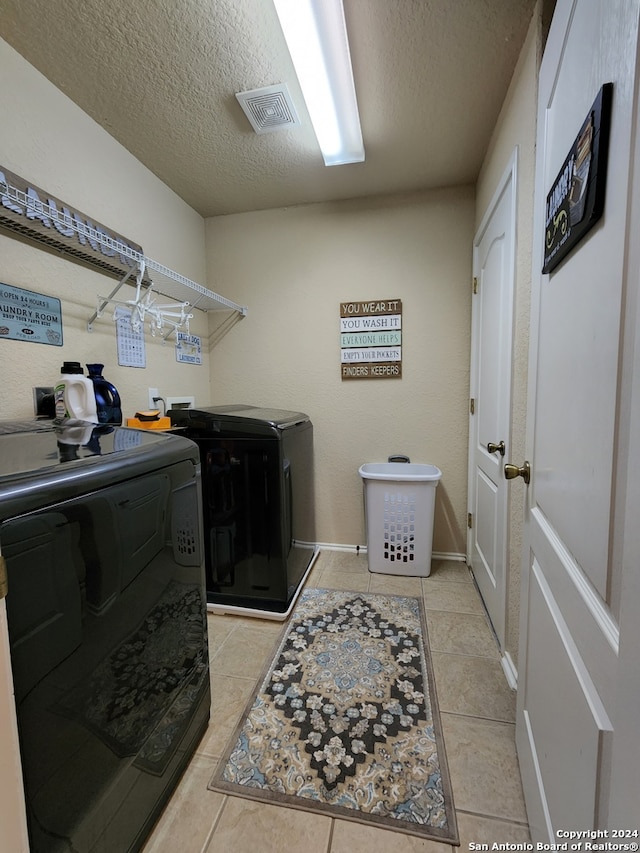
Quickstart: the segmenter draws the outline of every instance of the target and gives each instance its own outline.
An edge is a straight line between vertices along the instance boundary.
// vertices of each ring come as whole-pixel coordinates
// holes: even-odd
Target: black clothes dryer
[[[169,413],[173,426],[178,427],[199,446],[202,466],[202,484],[207,600],[210,609],[221,611],[238,608],[272,614],[272,618],[284,618],[290,610],[314,556],[315,531],[313,491],[313,429],[309,417],[303,413],[236,404],[195,409],[171,409]]]

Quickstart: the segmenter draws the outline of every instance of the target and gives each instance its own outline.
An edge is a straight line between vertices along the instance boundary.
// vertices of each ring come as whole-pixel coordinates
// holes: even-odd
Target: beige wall
[[[361,482],[356,470],[365,461],[385,461],[389,453],[404,452],[415,461],[435,463],[444,473],[437,494],[434,552],[463,555],[465,543],[471,249],[474,232],[515,145],[519,146],[518,282],[512,447],[516,457],[523,446],[533,149],[538,34],[532,27],[477,186],[478,203],[471,187],[371,200],[309,206],[203,220],[1,40],[0,60],[6,75],[0,93],[0,109],[12,120],[4,122],[1,164],[143,246],[148,256],[250,308],[248,316],[218,337],[219,316],[197,313],[191,331],[219,339],[200,367],[176,364],[173,345],[146,335],[147,369],[118,367],[114,325],[106,314],[88,334],[86,324],[99,296],[112,288],[113,280],[0,233],[0,281],[62,298],[65,342],[62,348],[3,340],[0,344],[3,378],[0,395],[3,417],[26,417],[32,414],[32,385],[53,384],[63,360],[100,361],[123,396],[125,415],[147,405],[147,387],[158,386],[162,395],[194,394],[197,403],[242,401],[307,411],[315,426],[318,540],[352,546],[365,541]],[[344,381],[340,380],[338,322],[340,300],[399,298],[403,300],[403,379]],[[511,503],[510,649],[517,649],[517,578],[522,492],[516,484]]]
[[[208,276],[228,297],[248,306],[250,312],[212,350],[211,398],[217,403],[241,402],[305,411],[314,423],[317,537],[320,542],[352,546],[365,543],[362,483],[357,470],[362,463],[385,461],[391,453],[408,453],[412,461],[434,463],[444,472],[437,492],[434,552],[465,553],[471,259],[474,209],[474,188],[461,188],[390,198],[308,206],[207,219]],[[403,304],[403,377],[398,380],[340,380],[339,307],[342,300],[369,300],[400,298]]]
[[[538,4],[516,69],[485,159],[477,185],[476,229],[480,223],[516,147],[518,151],[517,186],[516,284],[514,320],[510,461],[521,464],[525,457],[525,443],[529,318],[531,271],[537,82],[541,33],[540,22],[540,4]],[[509,485],[509,562],[507,600],[506,651],[517,667],[520,595],[520,570],[522,558],[522,525],[526,487],[520,477]]]
[[[201,218],[2,40],[0,44],[2,137],[0,164],[141,246],[149,257],[205,285],[204,222]],[[121,391],[125,416],[148,406],[148,386],[158,387],[162,395],[194,394],[199,402],[206,402],[209,392],[209,354],[201,367],[176,363],[174,345],[146,335],[146,369],[118,367],[115,330],[109,309],[89,334],[85,324],[95,309],[98,295],[108,295],[116,280],[0,233],[0,282],[61,298],[65,346],[59,347],[0,339],[0,410],[2,418],[20,418],[33,416],[32,385],[52,385],[64,360],[105,363],[104,375]],[[207,316],[198,311],[190,330],[196,334],[207,335]],[[134,290],[125,285],[118,298],[131,299]]]

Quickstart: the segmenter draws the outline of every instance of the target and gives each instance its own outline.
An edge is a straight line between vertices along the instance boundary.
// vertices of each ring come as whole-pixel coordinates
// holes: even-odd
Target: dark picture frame
[[[547,196],[545,208],[545,237],[543,274],[549,273],[557,267],[586,235],[601,217],[604,209],[613,89],[613,83],[606,83],[601,88],[584,122],[558,175]]]

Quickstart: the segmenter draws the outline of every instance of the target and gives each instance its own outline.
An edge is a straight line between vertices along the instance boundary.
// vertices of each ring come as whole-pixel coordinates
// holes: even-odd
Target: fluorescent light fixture
[[[365,159],[342,0],[273,0],[326,166],[361,162]]]

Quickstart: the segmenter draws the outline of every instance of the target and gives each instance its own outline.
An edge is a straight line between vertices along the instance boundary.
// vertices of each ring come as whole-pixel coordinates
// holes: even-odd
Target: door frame
[[[29,847],[26,818],[26,813],[19,746],[16,710],[15,708],[5,599],[0,599],[0,787],[2,791],[0,798],[0,824],[7,847],[16,853],[28,853]]]
[[[616,474],[618,486],[615,499],[621,510],[613,531],[613,558],[623,565],[619,615],[620,637],[619,662],[615,685],[614,724],[608,810],[609,825],[618,826],[637,810],[638,792],[640,788],[640,740],[638,736],[638,713],[637,700],[640,686],[640,574],[637,569],[640,564],[640,533],[637,522],[640,517],[640,479],[635,472],[640,471],[640,363],[637,356],[640,351],[640,245],[636,237],[640,223],[640,45],[639,39],[635,78],[634,116],[629,223],[627,228],[626,265],[628,272],[626,293],[624,339],[625,343],[625,367],[621,379],[621,397],[627,402],[621,413],[622,426],[619,442],[620,452]]]
[[[508,455],[511,444],[514,322],[517,261],[517,222],[518,146],[516,146],[488,205],[473,240],[473,278],[475,283],[479,274],[478,263],[479,246],[505,190],[511,187],[511,205],[509,219],[512,235],[510,265],[511,285],[506,303],[503,307],[504,319],[505,349],[509,354],[504,406],[506,422],[499,438],[504,438]],[[501,588],[499,592],[500,612],[497,619],[490,617],[503,657],[506,650],[507,593],[509,560],[509,492],[507,483],[503,478],[502,523],[505,538],[499,546],[504,568]],[[482,331],[480,323],[479,301],[472,297],[470,388],[470,399],[477,400],[478,357]],[[468,466],[468,513],[473,514],[475,506],[474,419],[470,403],[469,412]],[[473,529],[467,526],[466,558],[468,566],[472,566]],[[506,676],[512,681],[512,667],[504,667]],[[477,518],[473,517],[473,526],[477,525]]]

